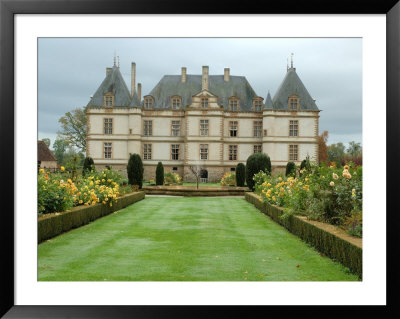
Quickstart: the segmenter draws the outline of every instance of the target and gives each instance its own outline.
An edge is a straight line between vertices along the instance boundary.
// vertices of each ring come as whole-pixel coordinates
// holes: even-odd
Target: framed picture
[[[107,318],[193,316],[198,313],[205,315],[211,311],[222,316],[232,311],[254,312],[250,305],[279,305],[261,311],[302,315],[312,310],[302,305],[330,305],[337,314],[348,315],[370,312],[370,308],[345,306],[386,305],[373,310],[385,316],[398,313],[394,291],[397,282],[394,263],[397,222],[393,180],[397,180],[396,164],[399,111],[399,48],[400,36],[399,27],[400,5],[396,0],[380,3],[369,1],[330,1],[319,4],[295,1],[251,6],[249,2],[244,8],[217,3],[204,3],[200,7],[178,1],[165,3],[154,1],[74,1],[26,2],[1,0],[1,71],[0,116],[2,135],[1,144],[8,154],[1,159],[4,177],[2,232],[3,251],[2,266],[3,271],[1,313],[6,318],[35,317],[86,317]],[[369,235],[365,240],[363,281],[349,284],[344,283],[278,282],[267,283],[201,282],[66,282],[62,281],[46,282],[37,280],[37,250],[36,235],[37,214],[31,211],[36,199],[37,162],[31,159],[37,155],[38,82],[41,39],[68,38],[94,39],[94,38],[212,38],[216,39],[239,38],[362,38],[363,98],[363,136],[365,155],[365,194],[369,194],[365,229]],[[212,305],[242,305],[241,310],[207,306]],[[164,46],[179,55],[179,45]],[[113,103],[113,97],[110,93],[104,103]],[[237,156],[237,148],[232,147],[232,158]],[[112,146],[107,145],[106,154],[113,152]],[[170,307],[172,305],[192,305],[192,307]],[[371,214],[379,209],[380,218]],[[385,162],[390,181],[384,172]],[[107,130],[111,129],[111,122],[107,122]],[[243,129],[240,123],[234,130]],[[199,146],[196,152],[204,154]],[[318,309],[326,312],[326,306]],[[337,67],[352,67],[348,64]]]

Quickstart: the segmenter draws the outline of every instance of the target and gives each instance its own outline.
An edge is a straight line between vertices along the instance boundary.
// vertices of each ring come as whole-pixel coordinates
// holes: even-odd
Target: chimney
[[[112,68],[107,67],[106,70],[106,76],[111,72]]]
[[[137,92],[139,102],[141,102],[141,95],[142,87],[141,83],[138,83]]]
[[[224,80],[225,82],[229,82],[230,80],[230,70],[229,68],[225,68],[224,71]]]
[[[208,90],[209,88],[209,67],[207,66],[203,66],[202,69],[202,90]]]
[[[133,61],[131,64],[131,96],[132,98],[135,92],[136,82],[136,65]]]
[[[186,71],[187,71],[186,67],[182,67],[181,70],[181,82],[184,83],[186,82]]]

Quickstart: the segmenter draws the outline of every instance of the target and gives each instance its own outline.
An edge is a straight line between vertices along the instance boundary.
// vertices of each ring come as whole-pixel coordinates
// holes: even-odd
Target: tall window
[[[290,120],[289,123],[289,136],[298,136],[298,120]]]
[[[104,106],[108,107],[112,107],[113,105],[114,100],[114,96],[110,95],[105,95],[104,98]]]
[[[230,111],[235,112],[239,111],[239,100],[236,98],[233,98],[229,99],[229,105]]]
[[[172,109],[180,109],[181,105],[181,98],[179,97],[173,97],[172,100]]]
[[[289,145],[289,161],[297,161],[298,159],[298,145]]]
[[[208,158],[208,144],[200,144],[200,159],[203,160],[207,160]]]
[[[143,159],[146,160],[151,160],[152,156],[152,144],[144,144],[143,147]]]
[[[261,137],[262,135],[262,121],[254,121],[253,124],[254,133],[254,137]]]
[[[201,107],[204,108],[208,108],[208,99],[207,97],[203,97],[202,99],[201,97]]]
[[[290,110],[298,110],[299,104],[299,98],[296,96],[291,96],[290,98],[289,96],[288,104],[290,105],[288,105]]]
[[[171,159],[174,160],[179,160],[179,146],[181,145],[177,144],[172,144],[171,147]]]
[[[229,129],[230,135],[231,137],[235,137],[237,136],[238,126],[238,122],[236,121],[230,121],[229,124]]]
[[[171,127],[172,135],[173,136],[180,136],[180,121],[172,121],[171,123],[172,129]]]
[[[152,120],[144,120],[144,136],[152,136]]]
[[[207,120],[200,120],[200,135],[203,136],[208,136],[208,129],[209,121]]]
[[[113,120],[112,118],[105,118],[104,121],[104,134],[112,134],[112,130]]]
[[[229,145],[229,160],[237,160],[237,154],[238,146],[236,145]]]
[[[257,144],[253,146],[253,152],[254,154],[259,153],[263,152],[262,151],[262,146],[261,144]]]
[[[112,155],[112,143],[104,143],[104,158],[107,159],[111,159]]]
[[[151,97],[145,97],[144,100],[144,107],[145,109],[149,109],[153,108],[153,98]]]
[[[253,105],[255,113],[256,112],[261,112],[262,110],[262,101],[261,99],[257,99],[253,101]]]

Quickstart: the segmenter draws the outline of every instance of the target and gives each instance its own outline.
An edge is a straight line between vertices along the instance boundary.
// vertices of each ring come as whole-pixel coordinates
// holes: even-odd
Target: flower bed
[[[87,224],[99,218],[121,209],[136,202],[145,198],[145,193],[141,191],[121,196],[113,206],[100,204],[74,207],[70,210],[60,213],[52,213],[39,216],[38,221],[38,243],[70,230]]]
[[[130,186],[119,187],[123,182],[121,175],[113,170],[106,169],[100,172],[93,172],[88,173],[84,176],[72,176],[65,172],[53,173],[40,169],[38,176],[38,211],[39,215],[65,211],[70,209],[75,206],[83,205],[88,206],[98,203],[111,207],[117,202],[119,196],[132,191]]]
[[[339,226],[346,230],[349,234],[360,237],[362,236],[362,166],[355,167],[351,164],[341,168],[337,168],[333,166],[313,166],[308,170],[303,169],[297,177],[292,176],[288,177],[280,176],[272,177],[262,172],[254,175],[255,187],[255,193],[261,196],[262,200],[266,203],[279,206],[284,208],[284,213],[281,218],[286,218],[291,215],[296,214],[304,215],[310,219],[325,222]]]
[[[220,182],[221,186],[236,186],[236,177],[235,173],[231,173],[227,172],[228,173],[225,173]]]
[[[285,214],[283,209],[262,200],[261,196],[248,192],[245,195],[246,200],[256,206],[260,211],[269,216],[276,222],[288,229],[292,233],[296,235],[317,249],[317,250],[333,259],[338,261],[362,278],[362,246],[360,238],[356,238],[347,234],[338,227],[331,225],[310,221],[302,216],[289,215],[286,219],[281,217]]]

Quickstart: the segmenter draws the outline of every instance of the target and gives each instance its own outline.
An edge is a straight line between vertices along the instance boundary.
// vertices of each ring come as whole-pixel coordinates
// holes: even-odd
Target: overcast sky
[[[38,138],[51,138],[51,147],[60,128],[58,120],[66,112],[86,105],[105,77],[105,68],[113,66],[114,52],[120,58],[120,70],[129,89],[131,62],[136,62],[136,83],[142,83],[142,97],[150,92],[164,75],[180,74],[181,67],[186,66],[188,74],[201,74],[202,65],[208,65],[210,75],[222,75],[225,68],[230,68],[231,75],[245,76],[257,94],[265,98],[268,91],[274,96],[286,73],[286,65],[291,53],[294,52],[294,66],[300,78],[320,109],[320,133],[326,130],[329,134],[328,144],[353,141],[362,142],[362,40],[357,38],[195,38],[39,38],[38,63],[39,84],[38,91]]]

